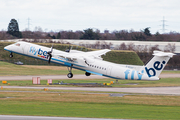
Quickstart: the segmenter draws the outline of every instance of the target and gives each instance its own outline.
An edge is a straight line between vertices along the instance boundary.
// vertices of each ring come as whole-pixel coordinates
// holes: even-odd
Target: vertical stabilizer
[[[153,51],[153,53],[154,57],[146,64],[145,69],[146,72],[149,78],[154,77],[158,77],[164,68],[167,63],[171,57],[174,57],[172,56],[176,54],[170,53],[159,51]]]

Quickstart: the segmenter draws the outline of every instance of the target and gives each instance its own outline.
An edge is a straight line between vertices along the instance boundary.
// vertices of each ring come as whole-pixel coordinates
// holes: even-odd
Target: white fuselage
[[[55,63],[74,68],[82,70],[90,73],[97,74],[103,76],[109,77],[117,79],[122,79],[141,80],[159,80],[159,78],[155,76],[154,77],[150,77],[147,75],[147,71],[144,66],[129,65],[117,64],[105,61],[98,59],[96,59],[86,56],[86,52],[75,53],[71,52],[69,53],[54,49],[53,48],[53,52],[51,62]],[[7,51],[23,55],[43,60],[48,61],[47,56],[47,52],[50,51],[50,48],[38,45],[25,42],[17,42],[17,43],[10,45],[4,48]],[[71,56],[71,58],[77,58],[75,59],[71,59],[67,57],[63,57],[65,56]],[[149,71],[150,72],[154,72],[153,70]],[[148,73],[151,74],[155,74],[153,73]],[[149,69],[153,69],[155,68],[151,68]]]

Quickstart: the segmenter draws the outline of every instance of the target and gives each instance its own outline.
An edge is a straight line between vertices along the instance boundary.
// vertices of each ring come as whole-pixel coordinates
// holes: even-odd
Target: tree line
[[[115,30],[111,32],[109,30],[105,30],[102,32],[99,31],[101,30],[89,28],[81,31],[74,31],[70,30],[66,31],[63,30],[58,32],[52,32],[54,31],[48,32],[44,32],[41,27],[35,27],[34,31],[31,31],[27,29],[23,31],[19,31],[19,29],[17,21],[15,19],[11,19],[11,20],[8,26],[8,30],[6,31],[1,30],[0,33],[0,40],[13,39],[21,38],[36,39],[77,39],[96,40],[125,40],[144,41],[170,41],[179,42],[180,40],[180,33],[175,32],[171,32],[163,34],[161,34],[158,32],[154,33],[156,34],[151,34],[150,29],[149,27],[145,28],[144,29],[139,31],[129,30]]]

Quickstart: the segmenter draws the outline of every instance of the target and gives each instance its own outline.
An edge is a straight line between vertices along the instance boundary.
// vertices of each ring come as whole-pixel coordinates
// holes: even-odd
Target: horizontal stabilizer
[[[162,56],[167,57],[174,57],[172,56],[177,54],[175,54],[166,52],[158,51],[153,51],[153,55],[155,56],[159,56],[164,57]]]

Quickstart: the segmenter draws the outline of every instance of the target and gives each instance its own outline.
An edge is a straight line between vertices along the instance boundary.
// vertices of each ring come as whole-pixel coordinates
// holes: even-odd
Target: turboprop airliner
[[[4,47],[4,50],[10,51],[10,55],[11,59],[13,57],[13,53],[15,53],[38,59],[47,61],[49,63],[51,62],[62,65],[67,66],[68,68],[69,73],[67,75],[68,79],[73,77],[72,68],[73,68],[85,71],[85,76],[89,76],[92,74],[108,77],[116,79],[138,80],[159,80],[159,76],[162,71],[169,60],[174,55],[176,54],[159,51],[154,51],[153,53],[154,57],[145,65],[143,66],[133,65],[117,64],[110,62],[104,61],[101,57],[101,55],[103,55],[110,51],[109,49],[105,49],[101,50],[86,52],[75,50],[62,51],[54,49],[53,50],[53,46],[50,48],[30,43],[21,41]]]

